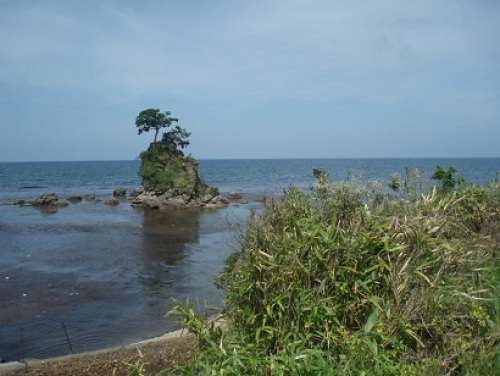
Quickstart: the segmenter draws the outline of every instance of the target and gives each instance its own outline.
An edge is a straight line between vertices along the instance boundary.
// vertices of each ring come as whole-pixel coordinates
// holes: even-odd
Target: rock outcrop
[[[57,195],[58,194],[52,193],[45,193],[41,195],[40,194],[39,198],[34,201],[30,201],[29,204],[35,206],[52,207],[56,206],[57,207],[62,207],[67,206],[69,205],[67,201],[65,200],[60,200]]]
[[[216,188],[211,188],[209,192],[202,196],[197,196],[193,194],[181,193],[174,187],[166,192],[158,192],[151,190],[145,191],[132,199],[132,205],[136,207],[143,207],[151,209],[180,209],[194,207],[216,208],[223,207],[229,204],[228,200],[221,196]]]
[[[198,173],[199,162],[191,156],[184,156],[182,152],[173,149],[167,145],[160,143],[150,144],[149,149],[141,154],[142,163],[139,174],[142,178],[143,193],[136,192],[132,198],[132,206],[156,209],[177,209],[195,207],[217,208],[226,206],[230,203],[219,194],[219,190],[215,187],[211,187],[201,180]]]

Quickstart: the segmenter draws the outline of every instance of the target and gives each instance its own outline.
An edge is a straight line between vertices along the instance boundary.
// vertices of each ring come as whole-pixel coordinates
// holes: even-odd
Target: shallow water
[[[220,271],[226,256],[237,248],[228,223],[229,217],[234,222],[246,216],[249,208],[233,206],[222,210],[146,211],[134,209],[126,202],[114,207],[88,202],[84,202],[49,213],[31,207],[3,206],[1,214],[0,241],[0,357],[6,360],[19,360],[24,358],[45,358],[69,353],[69,346],[63,327],[64,322],[71,344],[77,352],[112,346],[158,335],[178,327],[173,319],[167,320],[162,317],[173,305],[172,296],[182,301],[187,300],[220,304],[222,293],[211,283]]]

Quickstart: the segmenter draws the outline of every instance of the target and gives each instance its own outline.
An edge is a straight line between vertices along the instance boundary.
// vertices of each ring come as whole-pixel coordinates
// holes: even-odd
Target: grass
[[[170,314],[179,314],[181,324],[197,335],[200,350],[188,365],[178,368],[174,374],[225,375],[414,375],[428,374],[493,375],[500,367],[499,334],[498,257],[500,206],[500,186],[497,182],[484,187],[463,183],[451,189],[432,188],[420,194],[408,181],[397,183],[397,176],[391,176],[389,184],[394,188],[406,187],[405,191],[388,194],[379,183],[351,180],[331,185],[326,174],[315,171],[318,183],[310,193],[291,186],[279,199],[267,199],[263,212],[252,215],[241,238],[241,251],[228,258],[225,269],[218,282],[226,291],[224,314],[212,321],[196,314],[191,307],[178,302]]]

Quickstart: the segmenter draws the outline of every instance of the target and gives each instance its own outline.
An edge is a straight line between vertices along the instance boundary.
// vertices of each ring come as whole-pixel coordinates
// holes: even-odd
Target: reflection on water
[[[197,244],[199,240],[199,212],[186,211],[143,210],[142,245],[144,260],[144,266],[143,273],[139,275],[139,281],[143,286],[145,296],[160,296],[167,297],[171,295],[171,289],[183,282],[189,269],[181,264],[186,261],[185,249],[187,244]]]
[[[155,210],[147,210],[143,212],[143,248],[145,255],[149,256],[152,260],[170,265],[174,265],[183,258],[183,252],[185,244],[197,242],[199,237],[199,221],[198,223],[199,212],[180,210],[173,211]]]
[[[235,208],[213,211],[147,211],[135,210],[125,203],[115,207],[82,202],[78,206],[72,205],[50,215],[31,208],[1,206],[0,212],[0,359],[21,360],[21,326],[24,338],[25,358],[42,358],[67,354],[68,346],[62,327],[63,320],[76,352],[80,352],[134,341],[162,334],[175,328],[175,323],[162,317],[173,305],[172,299],[220,302],[221,292],[213,286],[213,280],[222,268],[225,257],[235,249],[226,241],[229,235],[225,218]]]
[[[60,207],[56,206],[29,206],[32,208],[38,211],[43,215],[45,216],[49,216],[55,214],[59,211]]]

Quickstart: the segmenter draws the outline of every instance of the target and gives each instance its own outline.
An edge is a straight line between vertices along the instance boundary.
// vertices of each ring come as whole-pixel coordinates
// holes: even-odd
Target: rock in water
[[[30,203],[34,206],[65,206],[69,205],[68,202],[60,200],[57,195],[58,194],[52,193],[42,193],[44,194],[40,195],[38,199]]]
[[[126,188],[121,187],[116,189],[113,192],[113,196],[116,197],[122,197],[126,196],[127,190]]]
[[[199,177],[198,170],[199,162],[191,156],[187,156],[167,145],[158,142],[151,145],[149,149],[140,155],[142,162],[139,174],[142,178],[143,192],[132,198],[132,206],[156,209],[169,208],[176,209],[194,207],[222,207],[227,205],[228,201],[221,197],[217,188],[209,186]]]
[[[118,205],[119,204],[119,200],[115,198],[113,198],[105,202],[104,203],[104,204],[112,206]]]
[[[135,188],[130,192],[129,197],[129,199],[133,199],[137,197],[142,193],[144,192],[144,189],[142,188]]]

